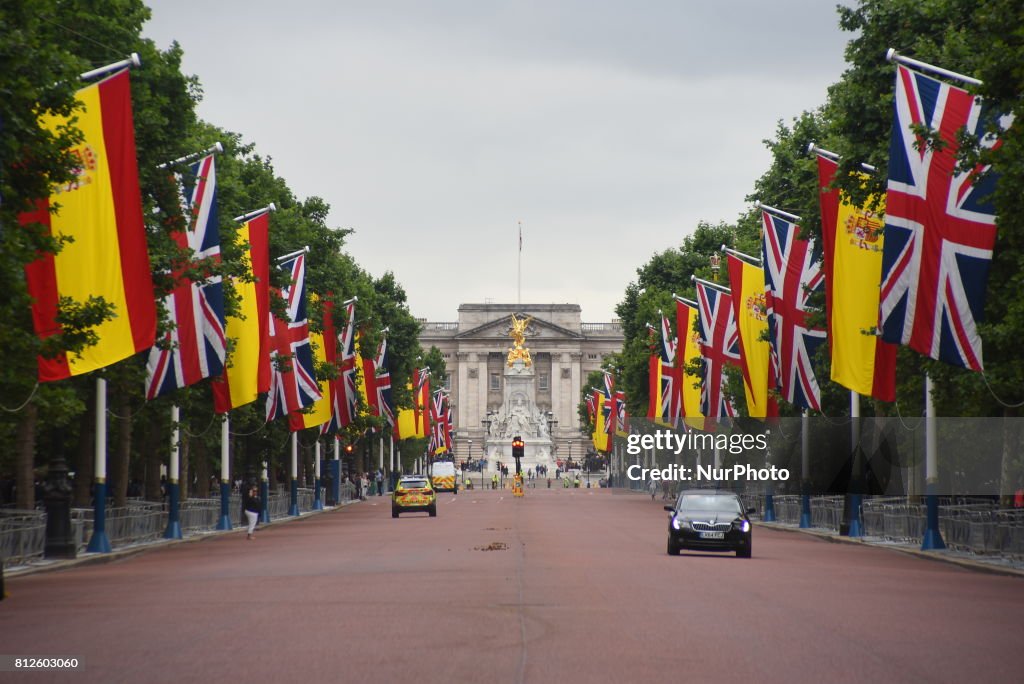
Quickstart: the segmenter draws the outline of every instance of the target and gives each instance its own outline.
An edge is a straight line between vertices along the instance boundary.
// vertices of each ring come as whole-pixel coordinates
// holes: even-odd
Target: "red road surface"
[[[8,580],[9,599],[0,604],[0,654],[78,656],[84,665],[77,673],[0,673],[0,682],[543,682],[1010,682],[1024,679],[1024,580],[970,571],[877,548],[829,543],[792,533],[755,528],[752,560],[738,559],[731,554],[665,554],[667,516],[649,497],[598,490],[540,489],[517,501],[506,492],[477,491],[439,497],[437,518],[415,513],[393,521],[387,497],[261,530],[251,543],[240,533],[160,549],[119,561]]]

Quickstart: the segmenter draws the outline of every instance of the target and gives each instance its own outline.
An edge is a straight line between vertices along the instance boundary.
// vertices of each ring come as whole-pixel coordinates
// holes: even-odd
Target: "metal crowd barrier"
[[[161,539],[166,531],[168,517],[167,504],[129,498],[126,506],[106,509],[106,531],[112,547],[119,547]],[[3,507],[0,511],[0,557],[6,566],[17,565],[42,558],[44,553],[46,517],[45,510],[24,511]],[[183,535],[187,537],[215,530],[220,517],[221,502],[219,497],[190,498],[179,504],[179,520]],[[95,510],[91,507],[71,509],[72,525],[77,551],[83,553],[92,537]],[[268,496],[268,511],[272,519],[287,517],[290,504],[290,494],[282,488]],[[312,510],[315,491],[311,488],[299,488],[297,498],[300,511],[305,512]],[[340,504],[350,503],[355,497],[355,486],[351,482],[340,485]],[[241,496],[232,492],[229,502],[229,515],[233,522],[237,521],[241,506]]]
[[[18,565],[33,559],[41,558],[44,551],[46,518],[44,512],[10,509],[1,509],[0,514],[0,560],[7,565]]]

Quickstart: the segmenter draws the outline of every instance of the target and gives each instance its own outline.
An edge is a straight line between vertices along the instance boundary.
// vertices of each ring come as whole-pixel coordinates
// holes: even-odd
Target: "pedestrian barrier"
[[[129,499],[125,507],[107,507],[105,530],[113,548],[154,541],[163,538],[168,522],[167,504]],[[6,566],[21,565],[44,558],[46,514],[44,510],[26,511],[0,508],[0,558]],[[215,531],[220,518],[221,502],[219,497],[185,499],[179,505],[179,522],[183,536],[188,537]],[[72,529],[77,553],[84,553],[93,533],[95,510],[91,508],[71,508]],[[286,517],[290,503],[290,495],[283,487],[268,496],[268,510],[272,519]],[[312,510],[315,492],[311,489],[301,488],[297,491],[300,510],[307,511]],[[355,497],[355,487],[351,482],[340,485],[340,504],[350,503]],[[229,499],[229,514],[234,521],[241,508],[241,497],[233,492]]]

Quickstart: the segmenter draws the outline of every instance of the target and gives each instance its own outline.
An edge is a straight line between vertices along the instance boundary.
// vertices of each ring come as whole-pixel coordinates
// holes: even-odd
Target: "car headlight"
[[[750,531],[751,527],[749,520],[738,520],[734,522],[734,527],[741,532],[746,533]]]
[[[673,528],[677,530],[690,530],[692,529],[691,525],[689,521],[683,520],[678,517],[673,517],[672,524]]]

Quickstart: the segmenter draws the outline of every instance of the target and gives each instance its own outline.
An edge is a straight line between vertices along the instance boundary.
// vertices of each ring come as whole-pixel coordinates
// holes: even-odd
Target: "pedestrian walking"
[[[246,492],[243,498],[243,505],[248,524],[247,533],[247,539],[252,540],[254,537],[254,533],[258,520],[261,507],[261,502],[257,486],[253,484]]]
[[[652,502],[654,500],[657,492],[657,482],[652,479],[649,484],[648,487]]]
[[[377,495],[382,497],[384,486],[384,476],[381,470],[378,469],[376,473],[376,481]]]

